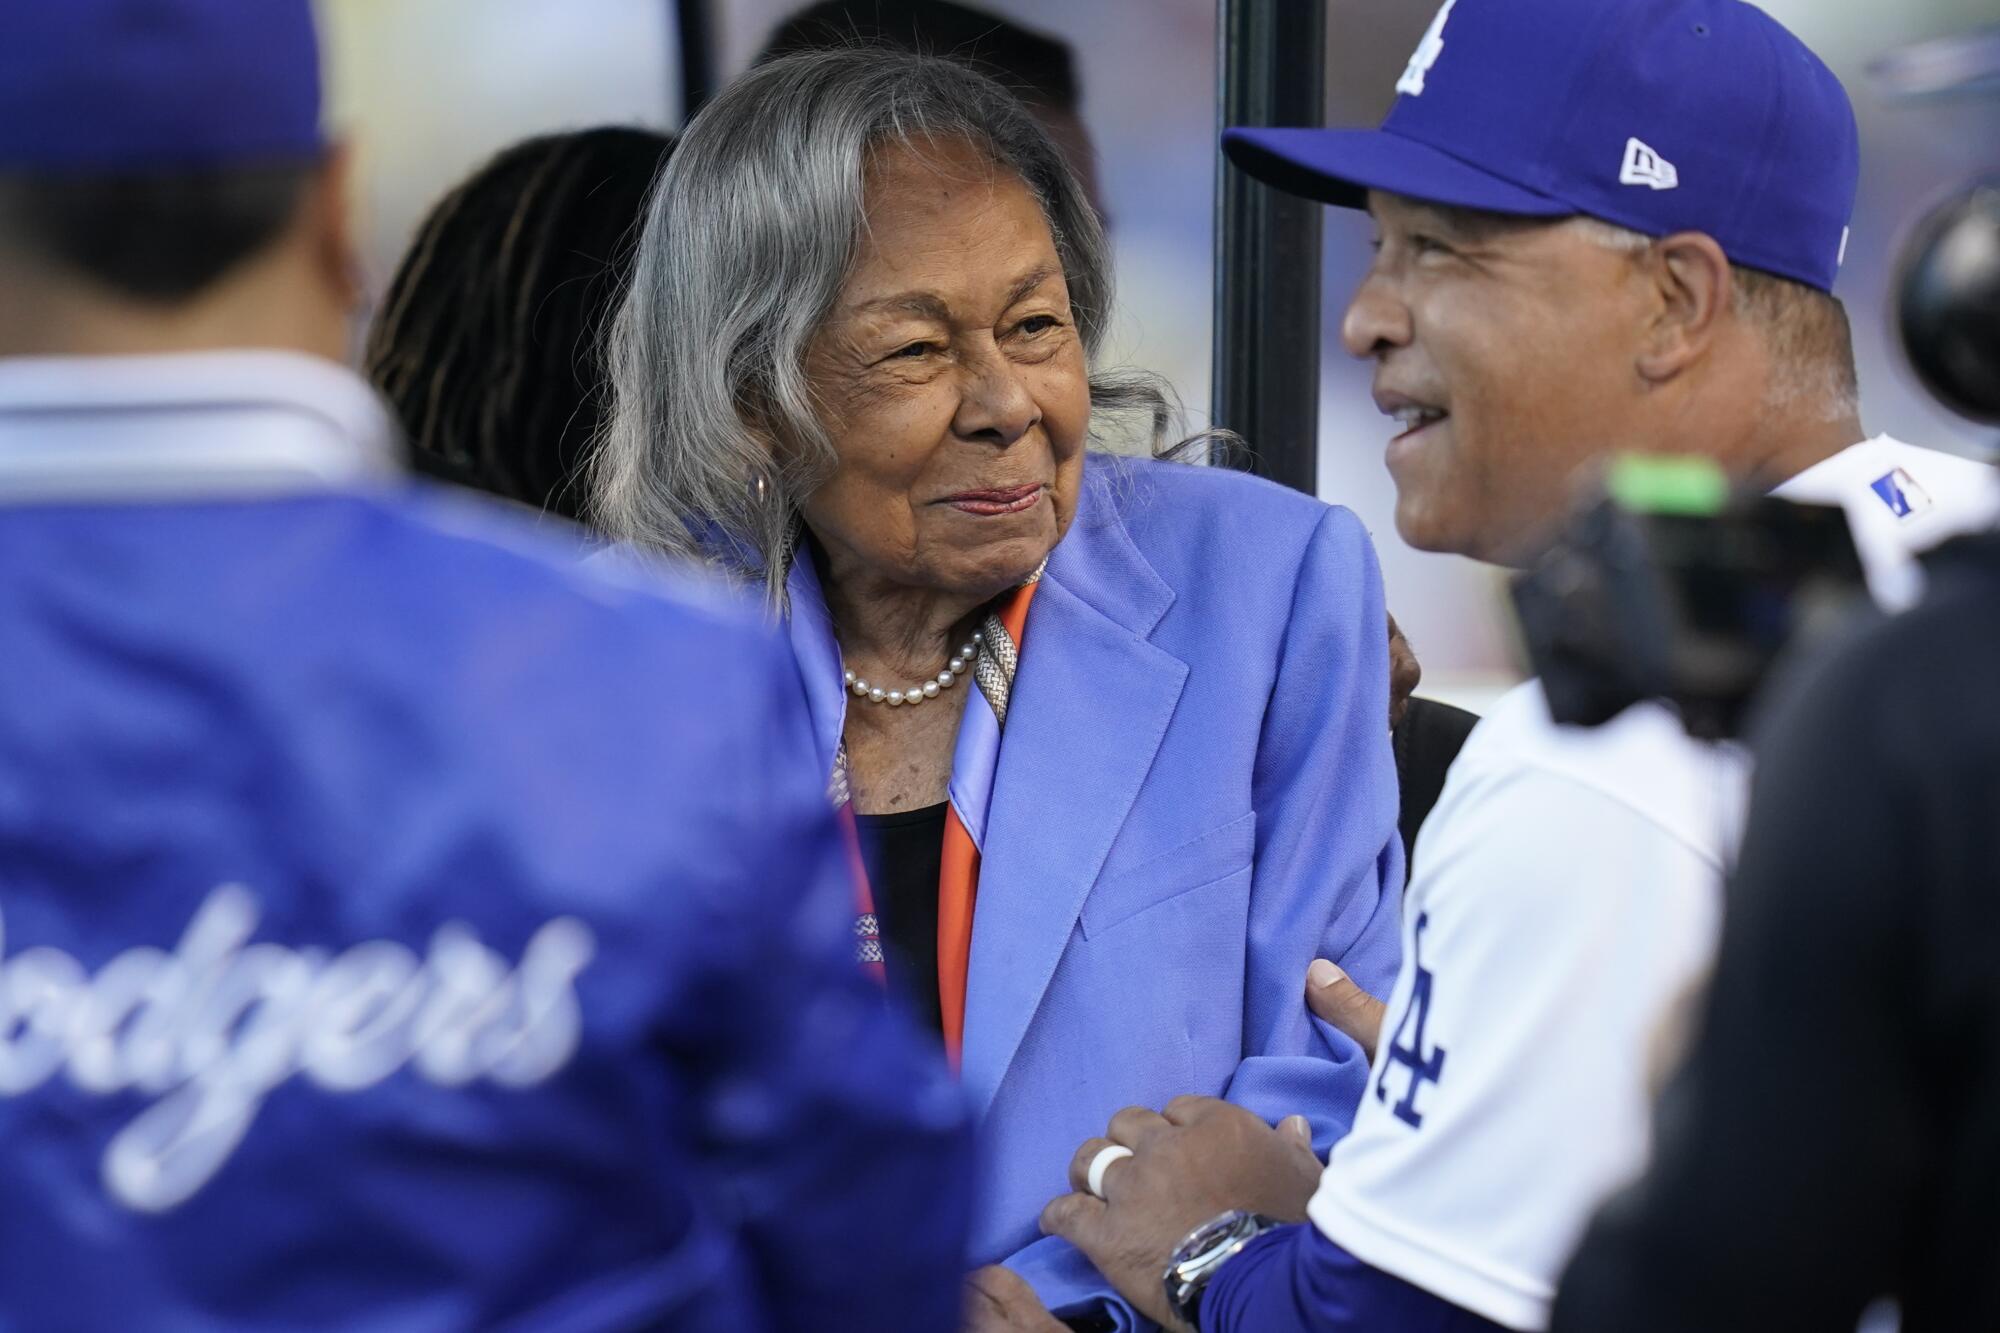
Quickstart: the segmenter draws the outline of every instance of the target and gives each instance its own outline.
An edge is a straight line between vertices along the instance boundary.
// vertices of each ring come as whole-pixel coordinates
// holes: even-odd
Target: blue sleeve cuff
[[[1255,1239],[1217,1272],[1201,1302],[1202,1333],[1359,1333],[1393,1328],[1400,1333],[1508,1333],[1502,1326],[1449,1303],[1398,1278],[1364,1264],[1309,1225],[1299,1224],[1275,1229]]]

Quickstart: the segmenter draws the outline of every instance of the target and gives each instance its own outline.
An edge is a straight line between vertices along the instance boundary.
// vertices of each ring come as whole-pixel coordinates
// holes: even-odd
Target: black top
[[[1930,598],[1915,612],[1868,630],[1819,665],[1762,732],[1744,851],[1730,893],[1717,974],[1696,1048],[1659,1107],[1657,1156],[1646,1178],[1600,1214],[1564,1281],[1552,1327],[1558,1333],[1855,1329],[1859,1311],[1885,1295],[1901,1302],[1904,1333],[2000,1329],[2000,931],[2000,637],[2000,537],[1983,537],[1951,545],[1934,557]]]
[[[1449,769],[1479,719],[1478,715],[1444,703],[1411,696],[1400,724],[1392,730],[1392,746],[1397,770],[1400,801],[1399,828],[1406,853],[1406,880],[1414,870],[1414,844],[1420,829],[1440,796]]]
[[[882,944],[887,978],[908,1003],[910,1012],[935,1032],[943,1031],[937,976],[938,897],[947,802],[894,814],[856,816]]]

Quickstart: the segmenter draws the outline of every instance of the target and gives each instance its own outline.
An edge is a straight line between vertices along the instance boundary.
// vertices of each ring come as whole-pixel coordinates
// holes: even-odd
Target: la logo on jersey
[[[176,1206],[209,1182],[241,1144],[271,1092],[299,1076],[327,1094],[359,1093],[406,1069],[437,1087],[460,1087],[482,1077],[504,1088],[525,1090],[567,1065],[580,1042],[581,1014],[572,984],[594,956],[595,940],[585,924],[568,917],[548,921],[527,940],[518,968],[484,946],[466,923],[448,921],[434,932],[425,959],[393,940],[364,941],[341,952],[249,942],[260,916],[256,899],[241,886],[225,885],[208,895],[172,953],[144,945],[116,954],[91,976],[77,959],[58,949],[37,946],[0,959],[0,1099],[28,1095],[66,1067],[70,1083],[86,1094],[109,1097],[138,1093],[152,1102],[112,1138],[100,1166],[104,1186],[123,1206],[153,1214]]]
[[[1677,167],[1637,137],[1628,139],[1619,179],[1621,184],[1645,186],[1657,191],[1676,189],[1679,183]]]
[[[1425,90],[1427,76],[1444,50],[1443,33],[1457,0],[1445,0],[1396,85],[1396,93],[1411,96],[1421,96]]]
[[[1393,1114],[1413,1128],[1421,1128],[1424,1118],[1415,1106],[1424,1084],[1439,1082],[1446,1057],[1445,1049],[1433,1045],[1428,1053],[1424,1051],[1428,1015],[1433,993],[1433,974],[1422,964],[1421,941],[1429,920],[1426,912],[1418,916],[1413,933],[1412,959],[1415,965],[1415,980],[1408,1005],[1396,1029],[1383,1069],[1376,1082],[1377,1101],[1388,1101],[1388,1077],[1400,1067],[1408,1071],[1409,1079],[1403,1096],[1392,1108]]]

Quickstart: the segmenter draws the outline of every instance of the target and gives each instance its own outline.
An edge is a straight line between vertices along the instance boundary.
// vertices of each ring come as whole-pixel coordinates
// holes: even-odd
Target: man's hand
[[[1311,1012],[1357,1042],[1372,1065],[1386,1008],[1383,1002],[1361,988],[1343,970],[1328,960],[1316,959],[1309,966],[1306,979],[1306,1001]]]
[[[962,1333],[1068,1333],[1067,1326],[1050,1314],[1027,1281],[1011,1270],[997,1265],[976,1270],[967,1277],[965,1287],[965,1315]]]
[[[1245,1209],[1288,1221],[1301,1220],[1322,1173],[1305,1119],[1294,1116],[1275,1129],[1248,1111],[1211,1097],[1180,1097],[1161,1112],[1129,1107],[1112,1118],[1107,1137],[1087,1140],[1073,1157],[1068,1174],[1073,1193],[1052,1200],[1041,1216],[1042,1230],[1073,1242],[1136,1308],[1169,1329],[1179,1329],[1166,1305],[1162,1277],[1174,1250],[1197,1225],[1232,1209]],[[1113,1143],[1131,1149],[1133,1156],[1113,1162],[1104,1173],[1102,1201],[1087,1192],[1088,1168],[1099,1152]]]
[[[1407,709],[1409,698],[1421,682],[1422,674],[1421,667],[1412,647],[1391,614],[1388,618],[1390,681],[1389,723],[1392,730],[1400,724]]]

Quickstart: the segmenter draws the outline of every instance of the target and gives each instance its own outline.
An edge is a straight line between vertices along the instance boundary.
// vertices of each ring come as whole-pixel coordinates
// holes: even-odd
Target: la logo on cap
[[[1395,88],[1396,93],[1412,96],[1421,96],[1425,90],[1427,75],[1443,52],[1443,32],[1457,0],[1445,0],[1418,46]]]
[[[1657,191],[1678,188],[1678,172],[1676,166],[1635,136],[1628,140],[1619,179],[1621,184],[1646,186]]]

